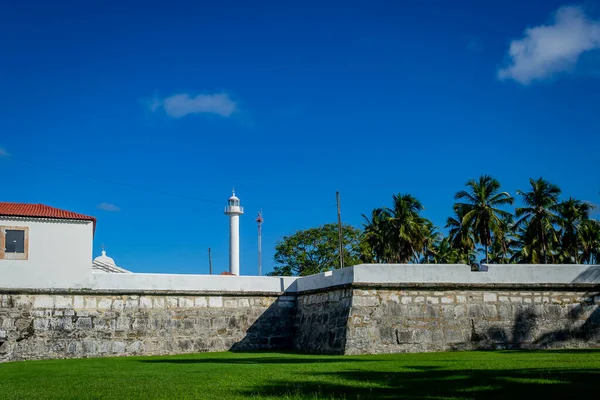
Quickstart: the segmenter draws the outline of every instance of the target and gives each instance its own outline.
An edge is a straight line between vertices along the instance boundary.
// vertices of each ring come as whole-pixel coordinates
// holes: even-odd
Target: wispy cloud
[[[114,204],[103,202],[97,206],[98,209],[110,212],[119,212],[121,208]]]
[[[549,24],[526,29],[522,38],[513,40],[509,47],[507,66],[498,70],[498,78],[502,80],[511,79],[525,85],[537,80],[543,80],[553,77],[557,74],[573,69],[582,53],[600,48],[600,21],[590,19],[582,8],[577,6],[565,6],[557,10]]]
[[[176,94],[172,96],[161,99],[156,98],[151,102],[150,107],[152,111],[164,110],[167,115],[174,118],[180,118],[192,114],[199,114],[203,113],[219,115],[223,117],[230,117],[238,108],[238,104],[230,98],[229,94],[223,93],[205,94],[200,94],[195,96],[191,96],[187,93]]]
[[[6,148],[0,147],[0,156],[7,156],[10,154],[4,149]]]

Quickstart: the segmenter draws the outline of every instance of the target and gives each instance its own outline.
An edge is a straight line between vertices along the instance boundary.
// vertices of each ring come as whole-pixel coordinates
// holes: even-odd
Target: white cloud
[[[110,212],[116,212],[120,211],[120,207],[114,204],[103,202],[97,206],[98,209]]]
[[[10,154],[2,147],[0,147],[0,156],[7,156]]]
[[[498,79],[512,79],[524,85],[529,84],[533,81],[547,79],[552,77],[559,73],[571,70],[576,64],[581,54],[588,51],[600,48],[600,21],[590,19],[581,7],[573,6],[565,6],[557,10],[550,24],[526,29],[523,38],[511,41],[508,56],[508,65],[498,71]]]
[[[215,114],[225,117],[230,117],[237,109],[237,103],[231,99],[227,93],[202,94],[192,97],[186,93],[178,94],[162,99],[154,99],[150,106],[151,110],[155,111],[161,108],[171,117],[176,118],[180,118],[190,114],[206,113]]]

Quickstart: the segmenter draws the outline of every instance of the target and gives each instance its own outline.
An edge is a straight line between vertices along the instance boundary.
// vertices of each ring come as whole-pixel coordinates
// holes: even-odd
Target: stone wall
[[[294,327],[295,327],[293,346],[296,351],[323,354],[344,354],[348,319],[352,298],[352,288],[343,288],[311,293],[302,293],[297,296],[297,308]]]
[[[386,288],[354,289],[346,336],[345,354],[365,354],[475,349],[498,349],[564,347],[600,347],[600,293],[566,288],[562,290],[541,287],[496,289],[493,284],[488,288],[467,288],[463,284],[463,288],[447,289],[432,288],[419,290]]]
[[[177,296],[162,295],[84,294],[9,294],[0,294],[0,361],[25,360],[30,359],[168,354],[235,349],[241,350],[258,349],[281,349],[290,347],[295,304],[295,297],[259,294],[231,295],[199,295]]]
[[[256,292],[222,293],[122,293],[87,291],[3,291],[0,295],[0,361],[57,358],[171,354],[225,350],[294,349],[301,352],[332,354],[368,354],[472,349],[497,349],[563,347],[600,347],[600,284],[507,285],[487,284],[371,284],[359,283],[289,294]]]

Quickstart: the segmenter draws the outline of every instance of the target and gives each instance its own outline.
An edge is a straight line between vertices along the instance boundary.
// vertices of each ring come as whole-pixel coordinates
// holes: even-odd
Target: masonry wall
[[[177,296],[173,295],[73,294],[6,293],[0,295],[0,361],[58,358],[172,354],[208,351],[267,349],[282,349],[291,347],[293,318],[295,310],[295,297],[264,294],[222,295],[218,294]]]
[[[526,286],[502,289],[490,284],[488,288],[461,286],[455,288],[401,289],[386,288],[352,289],[352,303],[346,334],[345,354],[366,354],[478,349],[523,349],[569,347],[600,347],[600,293],[583,288],[567,287],[560,289],[541,286],[536,287]]]
[[[311,293],[300,293],[297,298],[297,308],[294,327],[293,346],[296,351],[321,354],[344,354],[348,319],[350,313],[353,293],[351,288],[343,288]]]

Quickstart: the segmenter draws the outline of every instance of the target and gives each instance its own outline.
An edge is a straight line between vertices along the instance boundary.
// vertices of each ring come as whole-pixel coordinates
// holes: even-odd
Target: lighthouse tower
[[[239,275],[239,216],[244,213],[243,207],[241,207],[239,198],[235,196],[235,191],[233,191],[231,196],[228,201],[228,204],[225,208],[225,214],[229,216],[230,222],[230,226],[229,233],[230,231],[229,250],[229,272],[235,275]]]

